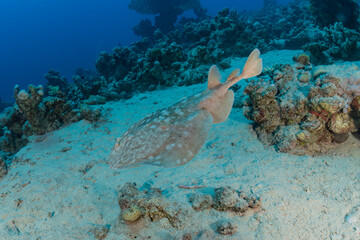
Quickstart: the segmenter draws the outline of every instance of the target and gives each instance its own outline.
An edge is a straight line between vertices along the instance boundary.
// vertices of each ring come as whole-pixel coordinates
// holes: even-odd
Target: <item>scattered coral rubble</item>
[[[230,212],[239,216],[249,213],[250,214],[261,210],[261,199],[254,196],[247,196],[244,192],[236,190],[228,186],[224,187],[216,188],[213,196],[209,194],[193,194],[190,198],[191,208],[170,201],[164,196],[159,188],[153,188],[145,184],[139,190],[134,183],[126,183],[120,190],[118,196],[118,201],[121,211],[119,222],[120,228],[126,226],[133,229],[136,227],[146,226],[154,222],[162,221],[162,225],[168,225],[175,229],[184,231],[184,238],[189,239],[196,236],[207,235],[203,232],[197,233],[186,233],[186,228],[190,222],[186,222],[190,214],[196,214],[192,211],[202,211],[208,209],[214,209],[214,211],[223,211]],[[215,224],[217,233],[223,235],[231,235],[235,233],[237,227],[235,222],[225,219],[220,219]]]

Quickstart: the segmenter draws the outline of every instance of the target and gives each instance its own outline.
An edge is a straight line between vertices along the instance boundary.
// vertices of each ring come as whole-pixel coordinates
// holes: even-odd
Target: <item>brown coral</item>
[[[293,59],[293,60],[299,64],[304,65],[310,65],[310,57],[306,54],[302,54],[298,56],[294,56]]]
[[[338,134],[342,134],[349,133],[350,129],[350,118],[348,114],[344,113],[335,113],[337,114],[333,114],[328,122],[328,128],[334,133]]]
[[[243,100],[243,110],[245,117],[255,122],[254,128],[258,135],[260,140],[267,144],[274,144],[277,150],[283,152],[291,152],[295,154],[315,154],[323,152],[339,143],[346,141],[350,133],[359,131],[360,125],[360,91],[360,80],[350,76],[360,76],[360,71],[355,67],[348,67],[345,72],[343,66],[333,67],[320,66],[315,68],[308,66],[298,68],[294,65],[277,65],[268,70],[258,82],[250,82],[244,92],[246,96]]]

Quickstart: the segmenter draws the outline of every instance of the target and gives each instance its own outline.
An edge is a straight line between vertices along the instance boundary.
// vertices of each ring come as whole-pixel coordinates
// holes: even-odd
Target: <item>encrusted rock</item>
[[[140,208],[138,206],[134,205],[133,205],[129,208],[128,208],[123,212],[122,217],[124,220],[129,222],[133,222],[137,220],[142,216],[142,212]]]
[[[339,143],[343,143],[349,138],[349,134],[347,133],[339,134],[335,134],[334,132],[333,136],[334,138],[334,142]]]
[[[164,218],[166,218],[170,225],[175,228],[182,228],[186,223],[184,216],[187,212],[181,208],[176,204],[169,201],[161,194],[161,190],[157,188],[152,188],[141,191],[137,188],[135,183],[126,183],[120,190],[118,196],[118,202],[121,209],[123,213],[121,218],[129,222],[133,222],[137,220],[141,217],[145,218],[146,221],[158,221]]]
[[[195,194],[191,197],[190,201],[192,204],[193,209],[199,211],[206,209],[212,208],[211,207],[213,203],[212,196],[209,194]]]
[[[229,211],[237,213],[241,215],[247,211],[251,209],[256,211],[260,209],[261,199],[256,197],[251,196],[247,196],[242,192],[236,190],[229,186],[217,188],[216,187],[214,196],[207,194],[194,194],[190,199],[193,208],[198,211],[207,209],[211,207],[219,211]]]
[[[108,235],[110,226],[106,225],[104,226],[97,226],[93,229],[94,235],[97,240],[102,240],[106,239],[107,235]]]
[[[236,204],[240,201],[240,197],[237,191],[234,189],[230,187],[227,186],[225,187],[216,188],[215,190],[214,201],[214,208],[221,211],[225,211],[229,209],[233,209]]]
[[[222,220],[217,223],[217,230],[216,228],[217,233],[221,234],[222,235],[232,235],[236,233],[237,227],[236,223],[233,221],[229,220],[225,219],[227,220]]]
[[[331,114],[333,114],[339,112],[345,105],[345,100],[340,97],[336,95],[337,96],[331,97],[320,97],[318,100],[318,104],[321,108],[323,110]]]
[[[311,140],[311,134],[310,132],[306,130],[303,130],[301,131],[296,134],[296,138],[301,142],[305,143],[309,143]]]
[[[351,124],[349,115],[345,113],[337,113],[332,115],[328,123],[329,130],[330,130],[334,133],[338,134],[342,134],[349,133]]]
[[[358,96],[356,96],[351,103],[351,106],[353,110],[355,113],[356,114],[360,116],[360,95]]]
[[[182,236],[182,240],[192,240],[192,237],[190,233],[186,233]]]

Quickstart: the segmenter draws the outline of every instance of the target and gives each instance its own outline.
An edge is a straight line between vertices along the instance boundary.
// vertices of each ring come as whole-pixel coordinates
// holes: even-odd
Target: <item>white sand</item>
[[[360,239],[360,213],[357,207],[360,203],[360,141],[352,137],[344,144],[330,155],[320,157],[296,156],[275,152],[273,147],[265,147],[258,141],[249,121],[244,118],[240,109],[233,109],[229,119],[223,123],[214,125],[205,144],[197,156],[186,165],[176,168],[165,168],[149,166],[117,170],[110,169],[106,162],[116,137],[121,135],[130,125],[155,110],[169,105],[184,97],[203,90],[205,85],[201,84],[188,87],[178,87],[138,95],[130,100],[108,103],[104,106],[111,109],[107,122],[93,125],[86,121],[81,121],[40,137],[32,137],[33,141],[15,156],[22,161],[12,165],[7,176],[0,183],[0,239],[8,240],[13,239],[95,239],[93,229],[106,225],[111,225],[110,231],[105,239],[128,239],[132,236],[143,239],[180,239],[183,233],[192,233],[207,230],[212,239]],[[160,188],[166,197],[189,211],[186,216],[188,225],[184,229],[174,230],[166,221],[152,222],[131,235],[131,227],[118,222],[120,210],[117,200],[118,187],[127,182],[136,182],[139,186],[148,181],[152,181],[154,187]],[[263,210],[257,213],[240,217],[229,213],[212,210],[197,212],[192,209],[188,199],[189,194],[195,192],[205,192],[220,186],[230,186],[261,197]],[[224,236],[214,233],[213,224],[224,218],[233,219],[239,228],[234,236]],[[294,51],[280,51],[263,55],[265,65],[287,61],[291,62]],[[207,188],[193,190],[179,189],[177,185],[206,185]],[[84,171],[90,162],[94,167]]]

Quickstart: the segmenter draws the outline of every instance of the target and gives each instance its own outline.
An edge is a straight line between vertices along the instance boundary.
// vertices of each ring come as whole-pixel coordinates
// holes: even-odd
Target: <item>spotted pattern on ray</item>
[[[226,120],[231,110],[234,96],[232,91],[228,89],[239,80],[255,76],[261,73],[262,69],[262,61],[259,57],[260,53],[256,48],[250,55],[240,75],[238,69],[234,70],[225,82],[220,82],[220,74],[216,66],[212,66],[209,72],[208,87],[205,91],[183,99],[177,103],[167,108],[161,109],[144,118],[129,128],[122,137],[117,138],[112,152],[110,158],[110,166],[114,168],[118,168],[143,164],[151,164],[169,167],[173,167],[182,165],[193,159],[205,142],[209,131],[213,123],[219,123]]]

